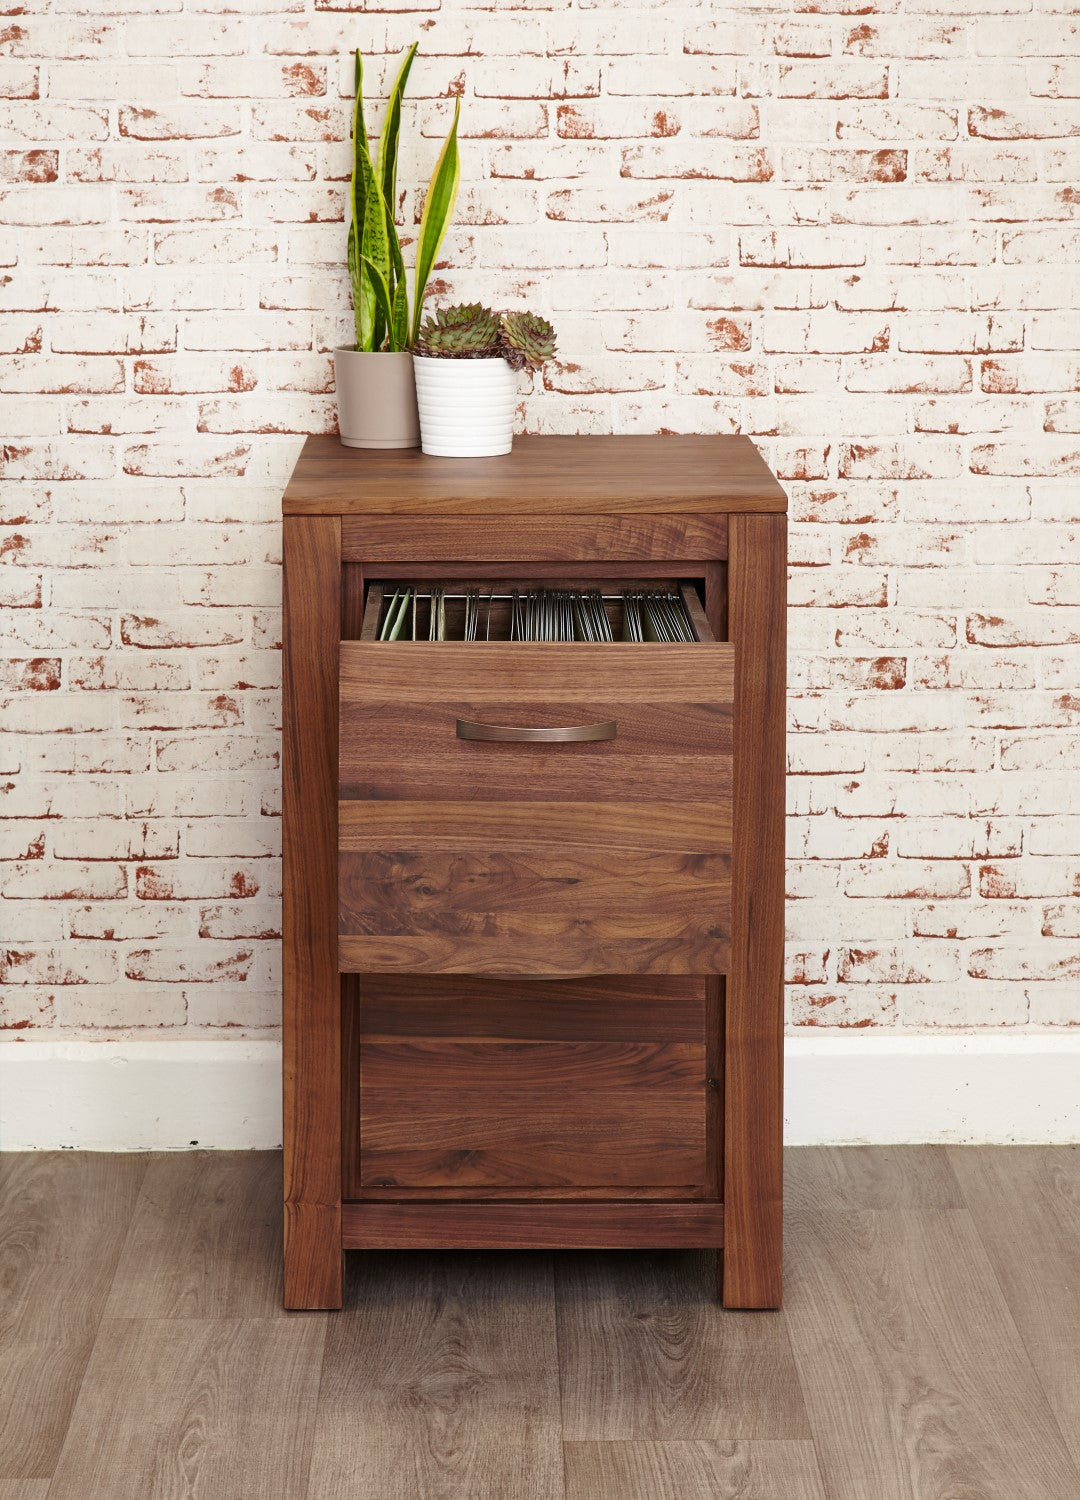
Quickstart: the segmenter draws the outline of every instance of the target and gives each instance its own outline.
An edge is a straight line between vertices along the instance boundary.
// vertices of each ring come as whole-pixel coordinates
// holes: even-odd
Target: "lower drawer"
[[[360,1097],[354,1137],[347,1147],[345,1194],[360,1197],[561,1195],[703,1197],[707,1187],[706,1116],[719,1084],[707,1076],[707,983],[700,979],[617,979],[518,983],[471,979],[361,978],[350,1033],[355,1051],[347,1066]]]

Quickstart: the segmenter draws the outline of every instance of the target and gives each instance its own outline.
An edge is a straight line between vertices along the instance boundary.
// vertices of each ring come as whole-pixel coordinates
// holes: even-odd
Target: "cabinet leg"
[[[729,1308],[778,1307],[782,1289],[782,1143],[785,725],[785,516],[741,515],[731,519],[729,534],[729,634],[735,649],[731,961],[725,989],[725,1101],[723,1302]]]
[[[728,1033],[726,1150],[724,1244],[721,1260],[721,1298],[727,1308],[779,1308],[782,1297],[782,1111],[781,1099],[782,1034],[773,1037],[751,1037],[737,1043]],[[779,1007],[779,996],[769,1004]]]
[[[284,1306],[291,1310],[335,1310],[342,1307],[344,1280],[340,1206],[287,1203],[285,1214],[285,1277]]]
[[[285,730],[283,737],[283,1086],[285,1306],[297,1309],[338,1308],[342,1302],[341,1167],[341,999],[337,960],[337,773],[340,523],[337,517],[288,516],[284,524],[285,593],[283,619]]]

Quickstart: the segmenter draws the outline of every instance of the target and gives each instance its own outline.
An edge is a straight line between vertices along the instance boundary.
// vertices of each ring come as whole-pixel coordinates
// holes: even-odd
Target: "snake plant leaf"
[[[353,131],[353,166],[350,195],[350,224],[348,238],[348,267],[353,296],[357,350],[372,350],[374,298],[362,266],[360,254],[365,226],[367,195],[365,184],[365,167],[370,170],[370,158],[363,109],[363,66],[361,53],[358,48],[355,53]]]
[[[393,310],[386,278],[382,269],[369,258],[364,255],[363,263],[373,289],[378,312],[381,319],[388,328],[392,325],[393,317]]]
[[[380,138],[376,170],[385,203],[387,235],[390,253],[390,269],[387,280],[391,301],[395,299],[397,284],[404,282],[405,268],[395,221],[397,164],[403,97],[409,73],[419,44],[415,42],[407,51],[392,86]],[[403,336],[393,321],[388,319],[388,350],[396,352],[407,346],[407,292],[406,288],[406,331]]]
[[[424,295],[430,274],[454,208],[460,176],[460,162],[457,139],[461,95],[456,97],[453,122],[433,172],[425,200],[417,242],[413,318],[411,338],[414,343],[419,332]]]
[[[359,242],[362,291],[370,294],[370,312],[366,296],[363,300],[365,316],[371,315],[371,342],[364,347],[377,351],[381,346],[380,328],[385,334],[385,319],[371,276],[371,267],[377,268],[384,282],[389,282],[391,264],[385,202],[371,160],[365,153],[359,161],[359,172],[364,200],[363,230]]]
[[[360,146],[366,154],[369,149],[365,122],[363,112],[362,94],[363,70],[362,53],[358,47],[355,52],[354,77],[354,96],[355,102],[354,109],[353,132],[354,144]]]
[[[409,328],[408,330],[409,312],[407,289],[403,274],[401,274],[394,289],[392,300],[392,309],[390,323],[390,335],[391,348],[399,351],[408,347]]]
[[[405,272],[404,262],[396,225],[394,221],[392,205],[388,200],[387,205],[387,233],[390,250],[392,271],[392,277],[398,280],[403,280]]]
[[[419,44],[415,41],[405,55],[391,90],[379,142],[377,170],[384,198],[392,216],[395,208],[397,161],[403,97],[409,73]]]

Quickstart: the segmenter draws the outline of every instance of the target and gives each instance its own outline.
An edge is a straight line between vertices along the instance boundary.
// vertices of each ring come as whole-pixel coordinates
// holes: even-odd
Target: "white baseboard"
[[[1080,1143],[1080,1034],[1039,1034],[1023,1036],[989,1035],[830,1036],[789,1038],[786,1045],[785,1138],[789,1145],[932,1143],[977,1144]]]
[[[789,1144],[922,1143],[1080,1143],[1080,1035],[982,1036],[860,1036],[797,1036],[788,1040],[786,1051],[786,1138]],[[89,1150],[268,1149],[281,1143],[280,1046],[273,1041],[188,1041],[164,1042],[13,1042],[0,1045],[0,1151],[71,1148]]]
[[[273,1148],[281,1144],[281,1047],[274,1041],[181,1041],[161,1042],[16,1042],[0,1045],[0,1150],[73,1149],[104,1151]]]

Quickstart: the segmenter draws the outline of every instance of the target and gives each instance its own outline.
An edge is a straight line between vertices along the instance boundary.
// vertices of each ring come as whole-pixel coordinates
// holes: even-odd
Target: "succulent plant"
[[[535,371],[554,356],[556,351],[556,339],[552,325],[546,320],[527,311],[504,313],[502,319],[502,353],[512,367],[517,370],[524,368]]]
[[[556,338],[552,325],[546,320],[527,311],[496,313],[479,303],[458,305],[438,310],[433,318],[427,318],[420,329],[415,347],[416,352],[422,355],[445,358],[489,358],[501,356],[516,370],[537,370],[556,354]]]
[[[415,352],[432,357],[451,358],[489,358],[500,354],[501,322],[498,314],[478,303],[458,305],[436,311],[434,318],[428,317],[421,326]]]

